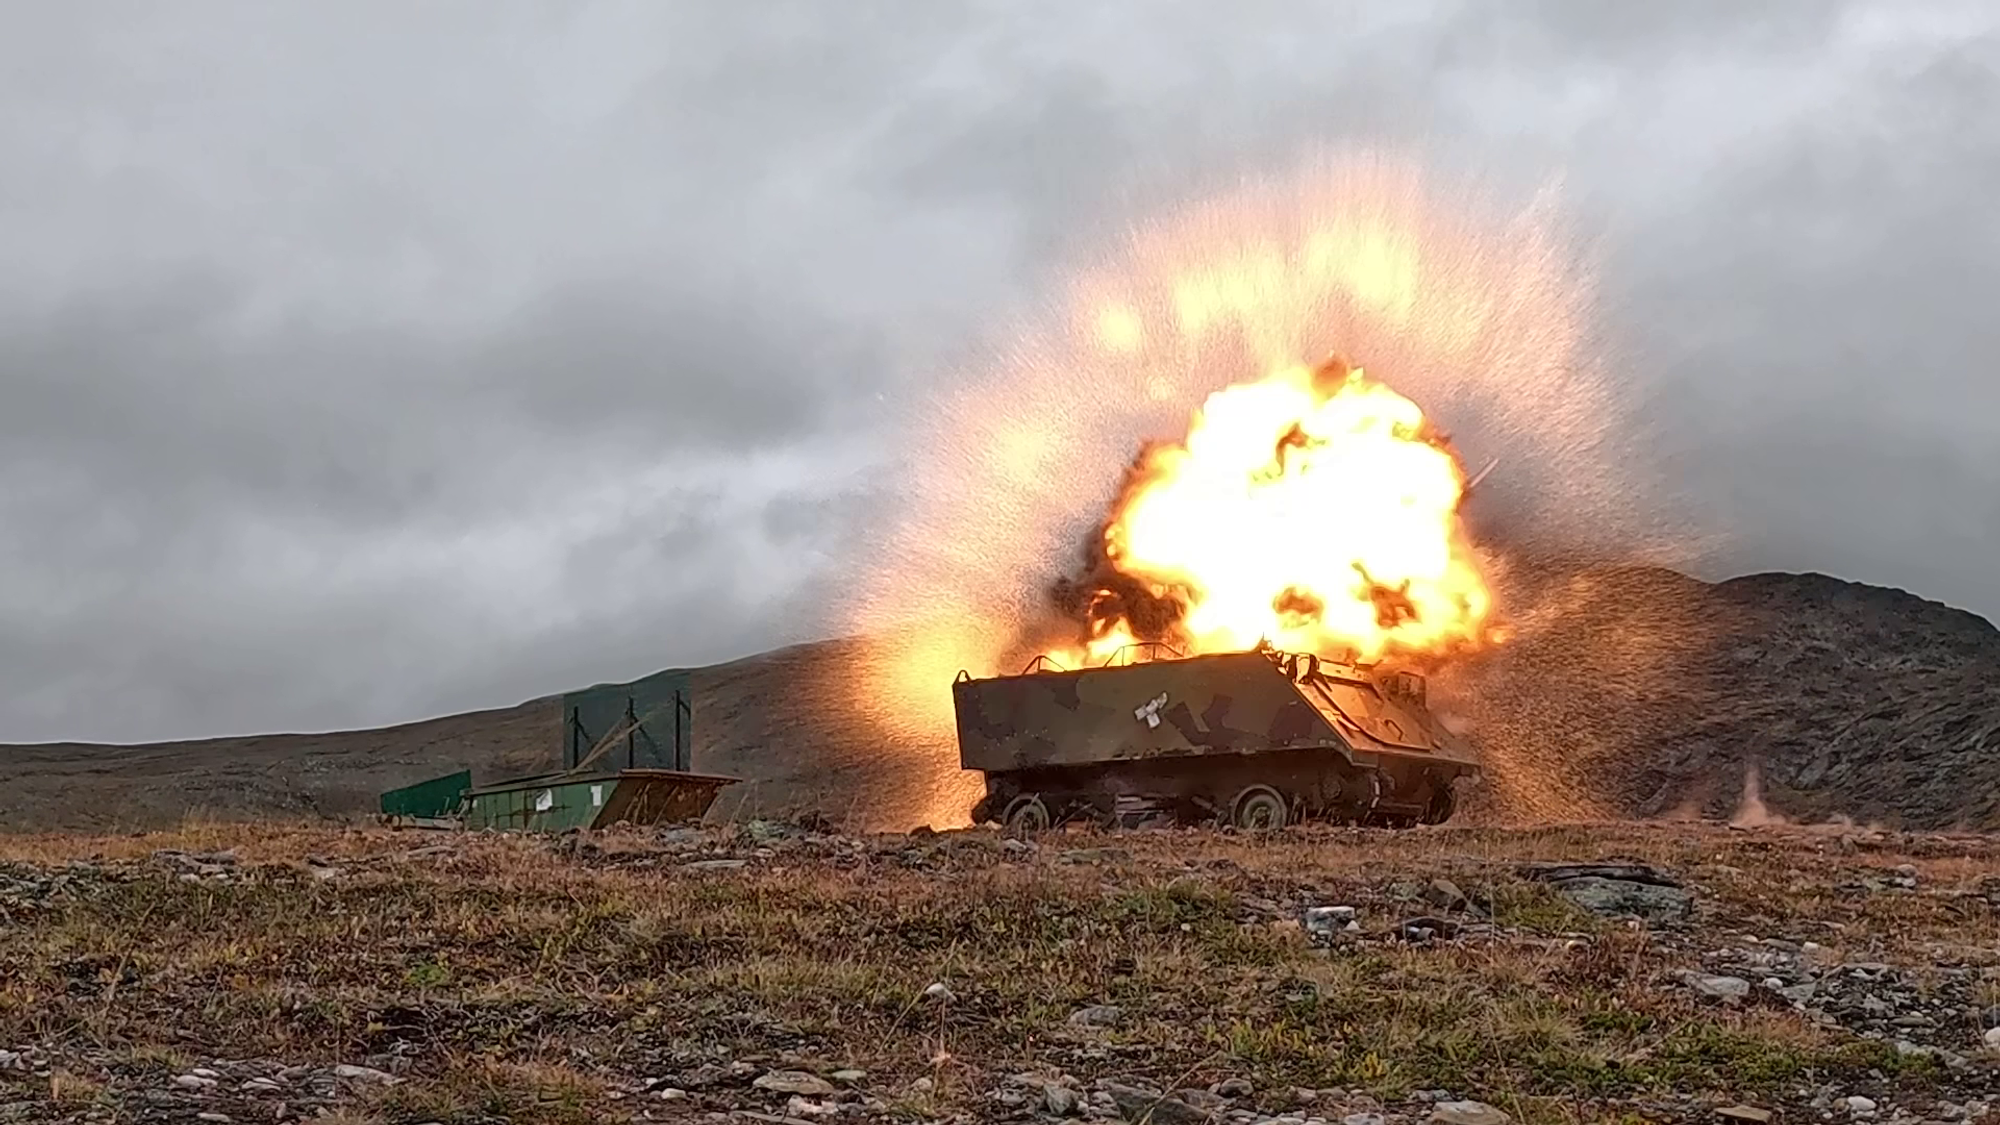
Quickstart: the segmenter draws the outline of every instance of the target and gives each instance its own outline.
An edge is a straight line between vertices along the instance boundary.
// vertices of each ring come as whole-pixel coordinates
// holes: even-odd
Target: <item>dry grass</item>
[[[644,1096],[643,1082],[713,1061],[864,1070],[888,1117],[981,1116],[1001,1076],[1039,1067],[1181,1087],[1246,1076],[1274,1109],[1292,1088],[1360,1088],[1385,1101],[1437,1087],[1503,1104],[1527,1120],[1573,1120],[1577,1105],[1674,1091],[1778,1103],[1829,1077],[1910,1089],[1939,1081],[1935,1066],[1779,1009],[1705,1007],[1669,979],[1697,953],[1740,933],[1818,941],[1853,959],[1925,965],[1943,948],[2000,950],[2000,924],[1955,892],[1995,866],[1995,847],[1983,839],[1843,842],[1831,835],[1587,827],[1525,831],[1322,832],[1261,839],[1191,833],[1064,841],[1018,857],[989,834],[770,844],[713,836],[696,846],[750,858],[743,871],[695,871],[655,833],[618,832],[588,840],[199,825],[151,837],[0,839],[0,863],[40,871],[96,856],[101,871],[41,903],[16,904],[0,934],[0,1046],[45,1044],[57,1060],[40,1086],[58,1116],[137,1107],[139,1094],[208,1059],[392,1063],[423,1080],[343,1093],[333,1106],[358,1121],[582,1122],[695,1112],[703,1097],[757,1101],[746,1088],[666,1104]],[[1592,917],[1512,873],[1519,860],[1646,857],[1690,876],[1703,897],[1698,935],[1644,934]],[[1294,921],[1297,903],[1351,903],[1375,931],[1425,910],[1404,897],[1438,875],[1489,901],[1509,936],[1422,948],[1375,940],[1332,952],[1312,946]],[[236,852],[230,882],[188,882],[148,857],[160,849]],[[1919,894],[1858,895],[1839,889],[1862,873],[1909,862],[1926,874]],[[1069,1014],[1092,1003],[1124,1008],[1116,1028],[1072,1028]],[[922,999],[933,982],[953,993],[943,1004]],[[306,858],[340,870],[320,878]]]

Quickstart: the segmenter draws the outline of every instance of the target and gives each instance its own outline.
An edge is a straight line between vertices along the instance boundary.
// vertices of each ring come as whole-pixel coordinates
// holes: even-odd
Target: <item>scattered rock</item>
[[[1079,1107],[1079,1099],[1076,1092],[1062,1085],[1051,1083],[1044,1086],[1042,1090],[1043,1105],[1047,1112],[1056,1117],[1067,1117],[1076,1113]]]
[[[1681,886],[1677,879],[1655,867],[1641,863],[1558,863],[1530,863],[1521,866],[1518,870],[1521,877],[1531,881],[1557,883],[1571,879],[1589,877],[1671,887]]]
[[[1108,1027],[1117,1025],[1123,1019],[1123,1009],[1115,1005],[1094,1005],[1077,1010],[1070,1015],[1068,1022],[1071,1026],[1082,1027]]]
[[[1986,1047],[2000,1051],[2000,1025],[1986,1030],[1983,1035],[1983,1042]]]
[[[1251,1096],[1255,1089],[1254,1084],[1243,1078],[1238,1077],[1225,1080],[1217,1085],[1214,1092],[1220,1096],[1227,1098],[1239,1098]]]
[[[1200,1125],[1211,1120],[1210,1112],[1191,1105],[1177,1097],[1137,1087],[1107,1081],[1100,1084],[1100,1091],[1108,1095],[1120,1115],[1130,1122],[1147,1122],[1151,1125]]]
[[[788,1100],[785,1113],[793,1119],[806,1119],[833,1115],[839,1113],[839,1106],[829,1103],[814,1101],[802,1096],[794,1095]]]
[[[153,857],[156,861],[189,869],[206,869],[235,867],[238,863],[238,857],[234,849],[208,853],[189,853],[173,849],[164,849],[153,852]]]
[[[934,982],[926,987],[922,994],[923,999],[937,1003],[945,1003],[954,999],[954,995],[946,985],[940,982]]]
[[[1666,924],[1685,920],[1692,914],[1692,895],[1680,888],[1587,876],[1555,883],[1557,891],[1581,909],[1606,917],[1634,916],[1653,924]]]
[[[774,1092],[811,1097],[826,1097],[835,1093],[836,1089],[831,1083],[809,1072],[792,1070],[770,1071],[757,1078],[752,1084],[757,1088]]]
[[[336,1078],[353,1081],[368,1081],[386,1084],[392,1084],[398,1081],[393,1075],[380,1070],[364,1066],[341,1064],[333,1067],[332,1072]]]
[[[174,1086],[181,1089],[198,1091],[208,1089],[216,1085],[216,1080],[191,1073],[177,1076],[171,1081]]]
[[[1688,972],[1683,975],[1684,981],[1696,992],[1705,997],[1733,1005],[1741,1002],[1750,992],[1750,983],[1740,977],[1725,976]]]
[[[1871,1114],[1877,1109],[1877,1103],[1871,1099],[1864,1096],[1854,1095],[1844,1099],[1843,1105],[1849,1112],[1857,1115]]]
[[[1548,884],[1582,909],[1605,917],[1635,916],[1653,924],[1668,924],[1685,920],[1692,914],[1692,897],[1673,876],[1645,864],[1543,863],[1528,865],[1519,870],[1523,878]]]
[[[703,1063],[677,1079],[660,1079],[660,1085],[679,1085],[688,1089],[707,1089],[713,1085],[718,1085],[730,1077],[730,1071],[712,1063]]]
[[[1356,908],[1349,906],[1317,906],[1306,909],[1303,918],[1303,925],[1308,935],[1321,942],[1329,940],[1338,934],[1359,932],[1361,928],[1358,922]]]
[[[1401,940],[1412,943],[1423,944],[1442,939],[1447,940],[1457,937],[1460,931],[1458,924],[1442,918],[1424,916],[1406,920],[1399,924],[1396,933]]]
[[[748,864],[749,860],[738,858],[725,858],[695,861],[681,865],[683,869],[693,871],[730,871],[745,868]]]
[[[1385,1119],[1382,1114],[1369,1112],[1351,1114],[1343,1117],[1341,1125],[1385,1125]]]
[[[1751,1125],[1765,1125],[1773,1120],[1772,1111],[1746,1105],[1735,1105],[1716,1110],[1717,1116],[1730,1121],[1751,1123]]]
[[[1174,1098],[1209,1115],[1215,1115],[1227,1107],[1227,1100],[1219,1095],[1206,1090],[1194,1089],[1182,1089],[1175,1092]]]
[[[1774,978],[1763,983],[1765,987],[1788,1002],[1795,1007],[1802,1007],[1812,1000],[1817,990],[1817,984],[1810,980],[1788,986],[1782,981]]]
[[[1097,865],[1129,863],[1132,859],[1132,854],[1128,849],[1113,847],[1094,847],[1069,850],[1059,854],[1056,861],[1060,864],[1077,865]]]
[[[1422,900],[1447,913],[1463,913],[1470,909],[1471,903],[1460,887],[1450,880],[1439,878],[1431,881],[1421,893]]]
[[[1428,1120],[1436,1125],[1510,1125],[1511,1117],[1495,1107],[1479,1101],[1464,1100],[1460,1101],[1441,1101],[1434,1106]]]
[[[847,1085],[853,1085],[866,1080],[868,1074],[865,1070],[850,1068],[833,1071],[829,1077],[834,1081]]]

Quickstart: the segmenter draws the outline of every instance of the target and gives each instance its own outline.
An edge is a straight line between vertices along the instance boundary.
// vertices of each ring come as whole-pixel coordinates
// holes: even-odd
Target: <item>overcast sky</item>
[[[670,664],[705,663],[824,633],[828,595],[898,509],[891,462],[906,419],[963,351],[1135,198],[1347,142],[1415,145],[1445,167],[1533,182],[1560,174],[1569,212],[1599,239],[1604,332],[1623,376],[1652,397],[1650,442],[1731,539],[1707,570],[1818,569],[2000,613],[1999,350],[2000,8],[1987,1],[1601,3],[779,2],[112,3],[12,1],[0,19],[0,740],[139,739],[381,723],[518,699]]]

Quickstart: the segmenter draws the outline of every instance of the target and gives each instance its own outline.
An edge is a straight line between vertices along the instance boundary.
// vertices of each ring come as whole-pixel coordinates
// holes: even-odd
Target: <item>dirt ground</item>
[[[1114,1120],[1276,1122],[1675,1121],[1970,1121],[1990,1112],[2000,1084],[2000,841],[1987,837],[1683,826],[1293,831],[1269,837],[1178,830],[1011,840],[987,831],[851,836],[810,824],[757,822],[545,836],[216,824],[145,836],[21,835],[0,839],[0,1121],[242,1122],[997,1121]]]

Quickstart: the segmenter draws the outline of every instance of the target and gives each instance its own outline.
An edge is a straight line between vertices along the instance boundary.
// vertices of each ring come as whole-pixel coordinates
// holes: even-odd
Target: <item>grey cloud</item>
[[[0,739],[161,736],[388,721],[726,656],[814,634],[909,485],[883,473],[950,354],[1143,206],[1347,140],[1417,144],[1443,166],[1527,182],[1560,167],[1583,223],[1606,232],[1607,333],[1624,379],[1648,396],[1642,448],[1730,539],[1707,566],[1825,569],[1994,611],[2000,598],[1983,562],[2000,543],[1986,298],[1996,286],[1996,15],[1978,3],[1395,4],[602,4],[210,6],[197,13],[106,0],[17,16],[0,52],[0,504]]]

